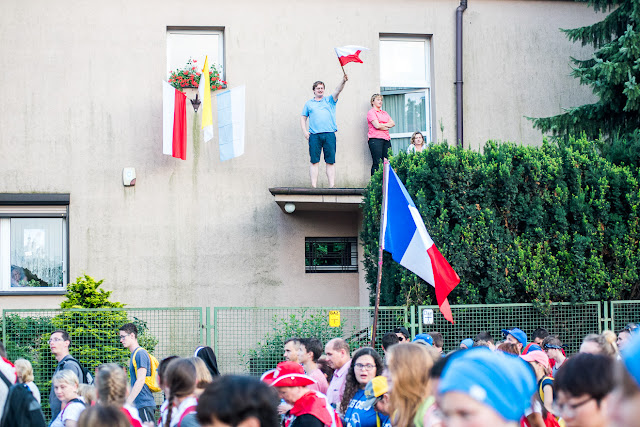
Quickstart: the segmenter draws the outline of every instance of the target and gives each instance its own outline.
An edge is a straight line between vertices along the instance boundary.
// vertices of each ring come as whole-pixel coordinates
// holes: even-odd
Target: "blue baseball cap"
[[[626,369],[630,375],[635,381],[640,389],[640,336],[634,336],[632,339],[621,352],[621,357],[623,362]]]
[[[473,339],[469,338],[462,340],[460,344],[463,345],[465,345],[468,349],[473,347],[474,343]]]
[[[521,329],[517,328],[512,328],[514,329],[502,329],[502,332],[506,338],[507,335],[511,335],[515,337],[517,341],[521,343],[524,346],[528,345],[527,344],[527,335]]]
[[[433,338],[428,334],[419,334],[417,335],[416,335],[412,342],[418,344],[428,344],[432,346],[433,344]]]
[[[531,404],[531,399],[536,390],[536,377],[530,365],[518,357],[500,352],[494,352],[484,347],[476,347],[462,352],[448,363],[443,372],[438,389],[439,394],[444,394],[448,392],[460,392],[466,394],[475,400],[490,407],[508,421],[519,421]]]

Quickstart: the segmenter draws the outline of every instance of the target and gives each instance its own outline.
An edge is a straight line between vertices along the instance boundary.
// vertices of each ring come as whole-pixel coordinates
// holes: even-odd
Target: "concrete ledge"
[[[295,187],[276,187],[268,189],[274,197],[276,202],[285,213],[289,213],[285,210],[285,204],[292,204],[296,207],[294,211],[360,211],[359,205],[362,201],[364,192],[364,188],[317,188]]]

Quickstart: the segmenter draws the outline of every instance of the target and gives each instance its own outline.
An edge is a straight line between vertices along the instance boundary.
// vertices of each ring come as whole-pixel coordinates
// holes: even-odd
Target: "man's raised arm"
[[[336,89],[334,93],[332,95],[333,99],[337,102],[340,94],[344,88],[345,84],[348,80],[348,76],[345,74],[344,73],[343,79]]]

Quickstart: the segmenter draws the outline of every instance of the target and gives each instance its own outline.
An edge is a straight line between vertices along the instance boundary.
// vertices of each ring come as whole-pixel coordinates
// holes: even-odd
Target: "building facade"
[[[114,291],[113,299],[135,307],[162,306],[366,306],[370,299],[361,264],[359,195],[369,180],[371,160],[367,144],[366,115],[372,93],[384,93],[386,108],[398,124],[392,143],[396,152],[406,146],[411,131],[422,130],[430,141],[456,142],[455,43],[455,1],[330,1],[319,3],[286,1],[190,2],[146,1],[124,3],[8,1],[0,18],[0,59],[6,82],[0,104],[0,148],[3,153],[0,174],[0,308],[56,308],[63,297],[65,284],[84,273],[105,281],[103,287]],[[559,29],[591,24],[604,18],[583,4],[570,1],[471,0],[463,16],[464,146],[478,150],[488,138],[540,145],[542,137],[525,117],[547,116],[592,100],[591,92],[570,76],[570,56],[586,57],[590,51],[568,41]],[[188,141],[186,162],[162,154],[162,79],[187,56],[197,57],[204,52],[214,58],[229,88],[246,85],[245,155],[221,163],[216,129],[213,141],[202,142],[198,113],[187,107]],[[361,54],[364,64],[346,64],[349,79],[337,105],[337,186],[352,190],[309,192],[308,147],[300,128],[300,114],[316,80],[325,81],[328,94],[340,83],[342,71],[332,48],[352,44],[370,48]],[[123,168],[135,168],[136,186],[123,186]],[[319,187],[327,187],[322,161]],[[287,202],[297,206],[293,213],[285,212]]]

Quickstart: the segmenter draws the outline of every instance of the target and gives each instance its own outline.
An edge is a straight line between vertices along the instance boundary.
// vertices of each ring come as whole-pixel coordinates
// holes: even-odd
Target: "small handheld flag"
[[[365,50],[369,50],[368,48],[359,46],[351,45],[340,47],[335,47],[334,49],[337,55],[342,68],[344,74],[344,65],[350,62],[364,63],[359,56],[361,52]]]

